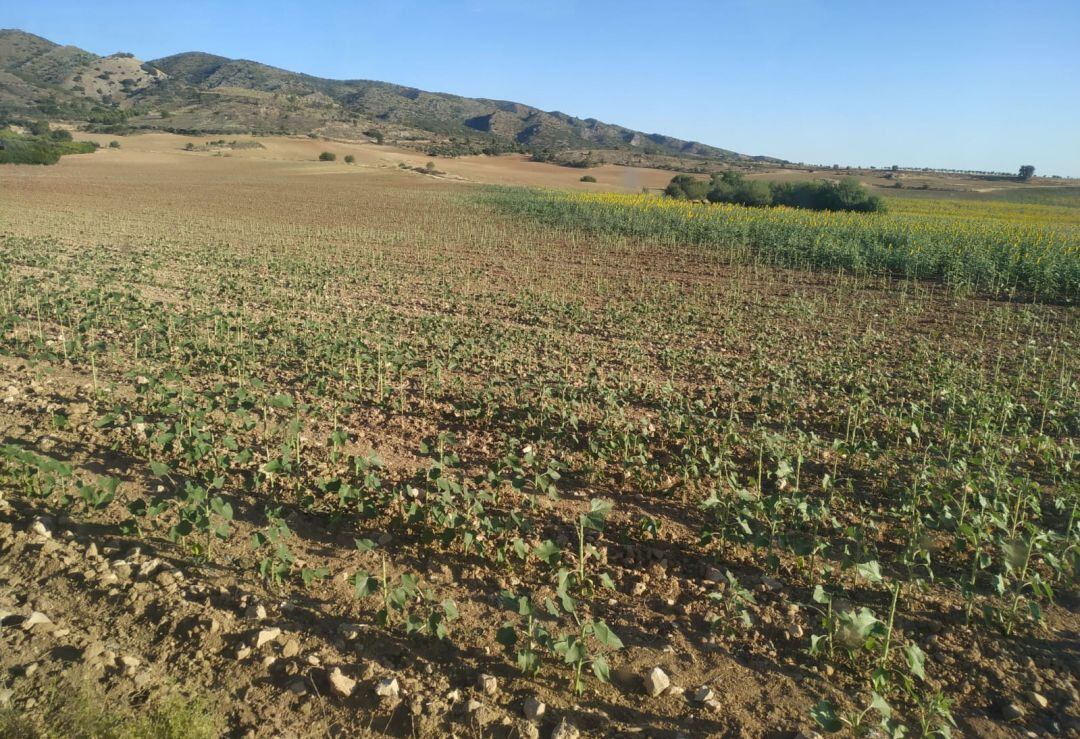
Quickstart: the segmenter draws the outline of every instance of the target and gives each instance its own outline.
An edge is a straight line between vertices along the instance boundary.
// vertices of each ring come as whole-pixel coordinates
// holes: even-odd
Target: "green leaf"
[[[442,602],[442,608],[446,616],[450,620],[455,620],[460,616],[455,602],[451,599],[447,599]]]
[[[879,563],[873,560],[864,563],[856,564],[856,570],[859,576],[872,583],[877,584],[882,582],[882,577]]]
[[[907,661],[910,673],[923,680],[926,680],[925,669],[925,654],[918,645],[912,643],[903,647],[903,652]]]
[[[838,732],[844,727],[832,704],[829,701],[823,700],[811,709],[811,715],[817,723],[821,729],[829,733]]]
[[[892,708],[882,696],[876,692],[872,692],[871,708],[875,709],[886,720],[892,717]]]
[[[610,671],[609,666],[604,656],[599,655],[593,658],[591,665],[592,670],[598,679],[606,683],[610,683]]]
[[[621,649],[624,645],[616,634],[603,621],[593,622],[593,634],[601,644],[613,649]]]
[[[546,540],[532,550],[536,556],[547,564],[552,565],[556,564],[561,553],[561,551],[557,544],[550,540]]]
[[[269,401],[269,405],[274,408],[281,409],[287,409],[293,407],[293,400],[289,395],[279,394],[272,397]]]
[[[357,550],[363,552],[369,552],[374,550],[377,546],[376,542],[367,538],[354,539],[354,544]]]
[[[379,588],[379,582],[363,570],[359,570],[354,575],[352,580],[354,587],[355,597],[360,598],[367,597],[377,592]]]

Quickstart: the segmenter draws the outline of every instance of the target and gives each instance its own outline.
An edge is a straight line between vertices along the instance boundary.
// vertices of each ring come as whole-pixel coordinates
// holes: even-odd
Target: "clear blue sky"
[[[1011,170],[1028,162],[1040,172],[1080,176],[1080,0],[903,0],[715,0],[711,2],[612,0],[382,0],[120,2],[116,0],[0,0],[0,26],[14,27],[103,54],[126,50],[145,60],[191,49],[250,59],[325,77],[379,79],[437,91],[504,99],[695,140],[743,152],[825,164],[933,166]]]

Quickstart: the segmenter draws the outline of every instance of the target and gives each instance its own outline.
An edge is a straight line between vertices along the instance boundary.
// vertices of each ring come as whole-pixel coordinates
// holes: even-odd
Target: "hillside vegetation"
[[[200,52],[181,53],[144,63],[125,53],[102,57],[16,30],[0,30],[0,103],[16,111],[62,115],[106,125],[191,133],[321,133],[409,143],[435,154],[530,152],[547,157],[578,150],[608,150],[693,160],[750,161],[748,157],[723,149],[556,112],[547,112],[521,103],[436,93],[379,81],[326,79],[289,71],[246,60],[236,60]]]

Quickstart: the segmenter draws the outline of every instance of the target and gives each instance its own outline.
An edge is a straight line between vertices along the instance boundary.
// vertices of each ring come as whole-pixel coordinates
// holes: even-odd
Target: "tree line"
[[[665,195],[671,198],[714,203],[729,203],[752,207],[762,207],[779,205],[812,210],[871,212],[884,212],[886,202],[880,197],[872,194],[852,176],[837,182],[827,181],[775,182],[747,179],[740,173],[732,171],[714,174],[708,181],[684,174],[676,175],[665,189]]]

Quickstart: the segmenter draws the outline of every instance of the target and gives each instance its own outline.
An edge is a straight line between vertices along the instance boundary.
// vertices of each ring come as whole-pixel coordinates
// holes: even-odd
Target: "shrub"
[[[677,199],[701,201],[706,199],[710,189],[710,182],[698,179],[690,175],[681,174],[675,176],[664,190],[666,196]]]
[[[770,183],[760,180],[746,180],[740,173],[729,171],[713,176],[707,195],[709,201],[715,203],[730,203],[755,207],[779,205],[811,210],[828,211],[882,212],[886,206],[880,197],[873,195],[854,178],[850,177],[839,182],[821,181]],[[669,191],[675,183],[673,179]]]
[[[344,157],[344,162],[350,164],[354,163],[355,161],[355,156],[350,154]]]
[[[364,135],[374,140],[376,144],[382,144],[384,140],[384,136],[382,132],[377,129],[368,129],[363,132]]]
[[[109,144],[109,148],[113,149],[117,149],[121,148],[121,144],[117,141],[116,140],[112,140]]]
[[[592,183],[596,183],[597,179],[591,175],[585,175],[580,178],[579,182]]]
[[[319,156],[319,161],[324,161],[331,162],[336,160],[336,154],[328,151],[323,151]]]

